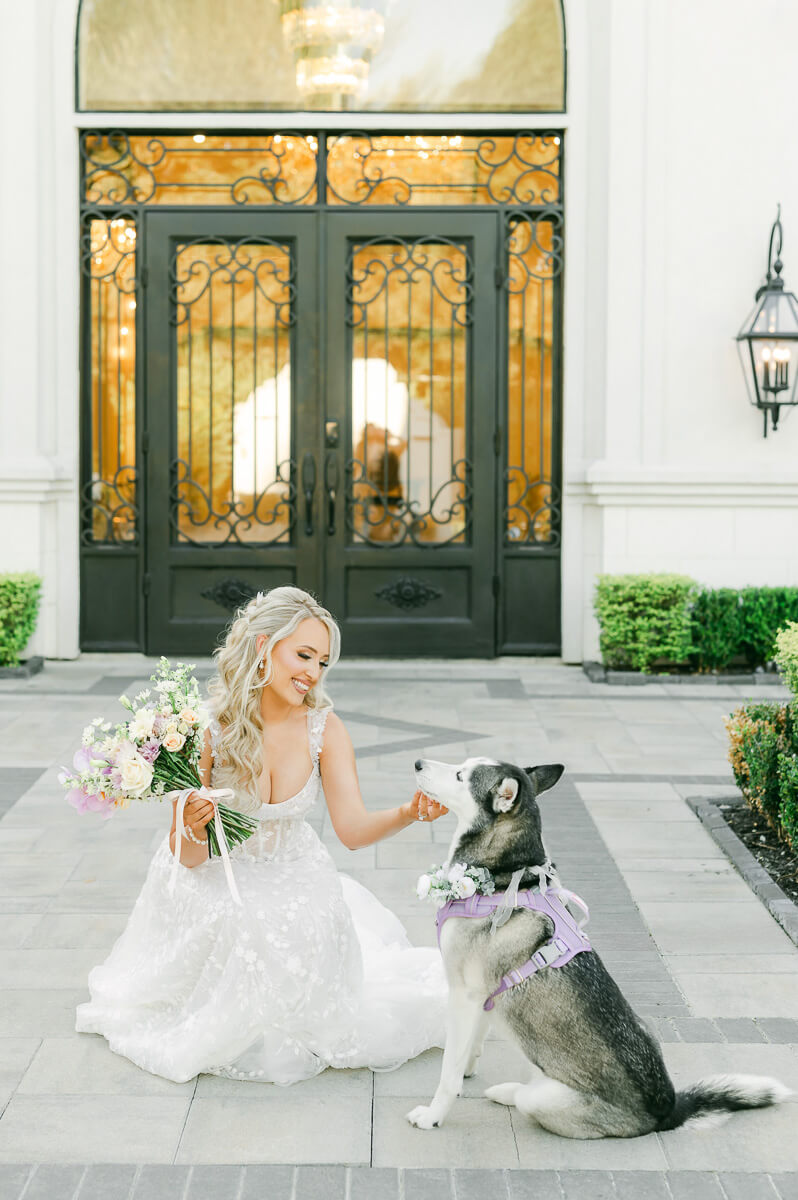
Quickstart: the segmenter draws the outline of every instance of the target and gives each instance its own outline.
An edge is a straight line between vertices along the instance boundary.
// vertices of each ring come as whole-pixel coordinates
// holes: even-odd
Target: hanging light
[[[776,219],[771,229],[766,280],[756,293],[755,306],[736,338],[751,403],[764,413],[764,436],[767,436],[769,415],[773,430],[777,430],[781,407],[798,405],[798,301],[793,293],[785,291],[781,272],[782,230],[779,204]]]
[[[383,0],[276,0],[280,5],[283,35],[296,60],[296,83],[309,105],[314,107],[345,108],[348,101],[358,99],[365,93],[371,56],[381,47],[384,31]]]

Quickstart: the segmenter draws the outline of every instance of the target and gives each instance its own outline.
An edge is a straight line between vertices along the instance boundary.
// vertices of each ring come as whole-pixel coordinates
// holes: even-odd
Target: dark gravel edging
[[[718,805],[744,803],[739,793],[731,792],[726,796],[709,798],[698,795],[686,797],[686,802],[702,822],[710,834],[736,868],[751,889],[763,903],[791,940],[798,946],[798,907],[773,880],[727,823]]]
[[[584,674],[593,682],[625,686],[642,686],[650,684],[673,683],[683,685],[761,685],[772,686],[781,684],[779,672],[762,670],[724,673],[645,673],[637,671],[611,669],[598,662],[586,662],[582,664]]]
[[[19,666],[13,667],[0,667],[0,679],[16,678],[23,679],[29,678],[41,671],[44,665],[44,658],[41,656],[34,656],[21,662]]]

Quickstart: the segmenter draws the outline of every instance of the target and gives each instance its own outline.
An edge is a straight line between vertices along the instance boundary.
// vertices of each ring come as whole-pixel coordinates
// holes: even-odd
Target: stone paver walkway
[[[287,1090],[206,1076],[179,1086],[146,1074],[110,1052],[102,1039],[74,1033],[74,1006],[86,997],[85,975],[104,957],[124,924],[164,825],[164,810],[143,805],[107,823],[78,815],[65,804],[55,777],[94,715],[122,716],[115,697],[146,681],[151,662],[139,656],[87,656],[75,663],[52,663],[29,683],[0,682],[0,1198],[245,1198],[471,1197],[702,1200],[798,1200],[796,1107],[738,1115],[715,1130],[680,1130],[627,1141],[576,1142],[560,1139],[481,1097],[485,1087],[516,1073],[517,1051],[497,1035],[442,1131],[421,1132],[405,1124],[403,1112],[432,1095],[441,1055],[432,1051],[393,1073],[331,1072]],[[798,1090],[798,951],[743,883],[683,799],[732,789],[721,717],[751,693],[748,687],[657,685],[632,690],[589,682],[581,671],[548,660],[506,659],[495,662],[345,662],[331,675],[330,690],[355,742],[364,797],[373,808],[397,803],[410,793],[413,759],[421,752],[453,762],[478,752],[523,764],[561,760],[568,773],[542,801],[545,839],[565,881],[590,903],[592,940],[636,1009],[654,1024],[677,1084],[727,1070],[774,1074]],[[351,852],[336,843],[323,811],[316,824],[337,862],[399,913],[416,943],[434,945],[433,913],[413,897],[416,875],[444,855],[452,819],[413,828],[375,847]],[[760,685],[757,698],[783,693]]]

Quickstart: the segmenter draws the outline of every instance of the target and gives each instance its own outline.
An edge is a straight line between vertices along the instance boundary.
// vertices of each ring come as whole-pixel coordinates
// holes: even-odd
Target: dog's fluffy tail
[[[676,1094],[674,1106],[668,1117],[657,1127],[661,1130],[671,1130],[688,1123],[704,1122],[708,1119],[721,1120],[736,1111],[770,1106],[796,1098],[796,1094],[777,1080],[770,1077],[736,1074],[709,1077]]]

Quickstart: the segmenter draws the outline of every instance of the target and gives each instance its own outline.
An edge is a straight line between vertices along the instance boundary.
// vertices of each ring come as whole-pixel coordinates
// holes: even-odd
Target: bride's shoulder
[[[319,732],[319,750],[334,750],[351,745],[351,740],[347,731],[345,724],[334,710],[328,707],[317,711],[316,721]]]

